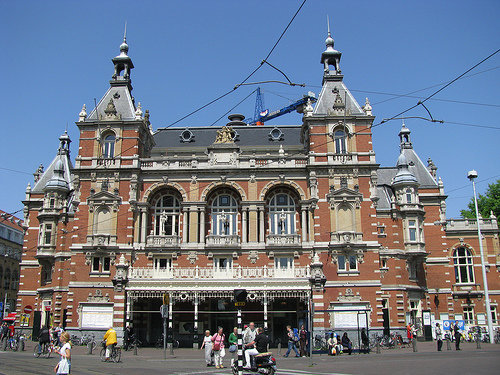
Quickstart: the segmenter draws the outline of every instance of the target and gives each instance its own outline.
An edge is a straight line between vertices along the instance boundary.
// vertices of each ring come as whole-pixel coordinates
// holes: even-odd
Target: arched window
[[[178,235],[179,233],[180,204],[179,200],[174,195],[168,194],[159,197],[154,207],[153,220],[154,234],[163,236]]]
[[[295,207],[295,203],[292,197],[286,193],[277,193],[271,197],[269,204],[269,226],[271,234],[280,235],[295,234],[296,230],[295,215],[296,210]]]
[[[111,212],[109,208],[105,207],[99,209],[96,213],[95,218],[95,234],[111,234],[112,222]]]
[[[338,155],[339,154],[347,153],[346,140],[346,133],[342,130],[334,130],[333,137],[335,145],[335,151]]]
[[[4,282],[4,289],[10,289],[11,279],[11,272],[9,268],[7,268],[5,273]]]
[[[355,231],[354,222],[354,215],[352,207],[348,204],[342,204],[337,208],[338,212],[337,219],[338,217],[337,227],[337,231],[341,232],[348,231]]]
[[[114,158],[115,144],[116,138],[114,134],[109,134],[104,137],[103,146],[103,157],[106,158]]]
[[[453,255],[453,260],[454,264],[455,274],[456,283],[474,283],[473,259],[470,251],[464,247],[459,247],[454,250]]]
[[[226,194],[217,195],[212,202],[211,209],[211,234],[220,236],[227,235],[237,235],[237,216],[238,208],[236,199],[230,195]]]

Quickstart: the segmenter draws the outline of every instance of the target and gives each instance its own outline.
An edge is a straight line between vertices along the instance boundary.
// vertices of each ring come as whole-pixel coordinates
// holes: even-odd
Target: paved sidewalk
[[[357,354],[332,357],[325,355],[315,355],[311,358],[283,358],[284,350],[278,357],[276,349],[272,349],[277,358],[278,375],[331,375],[373,375],[377,374],[406,375],[425,375],[453,373],[458,374],[497,374],[500,367],[500,345],[482,344],[482,349],[476,349],[476,344],[463,343],[461,351],[447,350],[445,343],[443,352],[437,352],[434,342],[418,342],[418,353],[413,352],[411,348],[382,350],[380,354]],[[163,360],[163,351],[152,348],[141,348],[137,357],[131,352],[122,352],[122,363],[102,363],[99,358],[100,347],[94,355],[86,355],[86,347],[75,347],[72,352],[72,374],[96,375],[94,374],[127,375],[166,374],[179,375],[226,375],[231,374],[230,368],[220,369],[204,366],[204,350],[188,349],[176,349],[173,356],[167,351],[167,359]],[[51,359],[33,358],[33,343],[26,347],[26,352],[0,352],[0,374],[10,375],[27,374],[52,374],[59,357],[54,355]],[[229,367],[230,359],[229,354],[225,359],[225,365]]]

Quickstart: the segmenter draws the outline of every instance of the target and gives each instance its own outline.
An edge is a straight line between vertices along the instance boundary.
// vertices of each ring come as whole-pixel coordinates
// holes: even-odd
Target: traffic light
[[[245,302],[247,297],[247,293],[246,289],[235,289],[234,292],[234,298],[235,302]]]

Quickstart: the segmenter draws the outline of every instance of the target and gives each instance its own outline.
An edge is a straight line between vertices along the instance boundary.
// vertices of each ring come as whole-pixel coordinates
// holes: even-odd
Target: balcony
[[[267,245],[272,246],[299,246],[301,242],[301,239],[299,234],[269,234],[267,237]]]
[[[110,246],[116,246],[116,242],[117,236],[108,234],[93,234],[87,236],[87,241],[86,245],[89,246],[103,247]]]
[[[53,257],[54,255],[56,250],[56,246],[54,245],[39,245],[37,248],[36,258],[38,258]]]
[[[240,242],[240,237],[237,235],[207,235],[206,238],[206,245],[208,246],[221,247],[234,247],[239,246]]]
[[[180,237],[176,235],[151,235],[146,237],[146,247],[149,248],[165,248],[178,247],[180,243]]]
[[[165,268],[164,269],[154,268],[139,268],[133,267],[129,268],[128,280],[146,280],[150,279],[171,280],[202,279],[219,280],[242,279],[251,279],[255,280],[268,279],[309,279],[310,275],[310,270],[309,266],[301,267],[282,268],[254,267],[244,267],[238,266],[238,267],[223,269],[216,269],[212,267]]]

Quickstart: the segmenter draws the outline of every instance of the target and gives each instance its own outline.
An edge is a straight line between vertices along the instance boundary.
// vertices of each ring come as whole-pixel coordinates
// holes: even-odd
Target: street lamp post
[[[478,207],[476,192],[475,184],[475,180],[478,176],[477,171],[473,170],[469,171],[467,176],[472,183],[473,188],[475,208],[476,214],[478,235],[479,245],[480,248],[481,264],[483,283],[485,298],[486,312],[487,318],[489,339],[490,343],[494,343],[494,342],[491,311],[486,271],[484,260],[484,252],[483,248]]]

